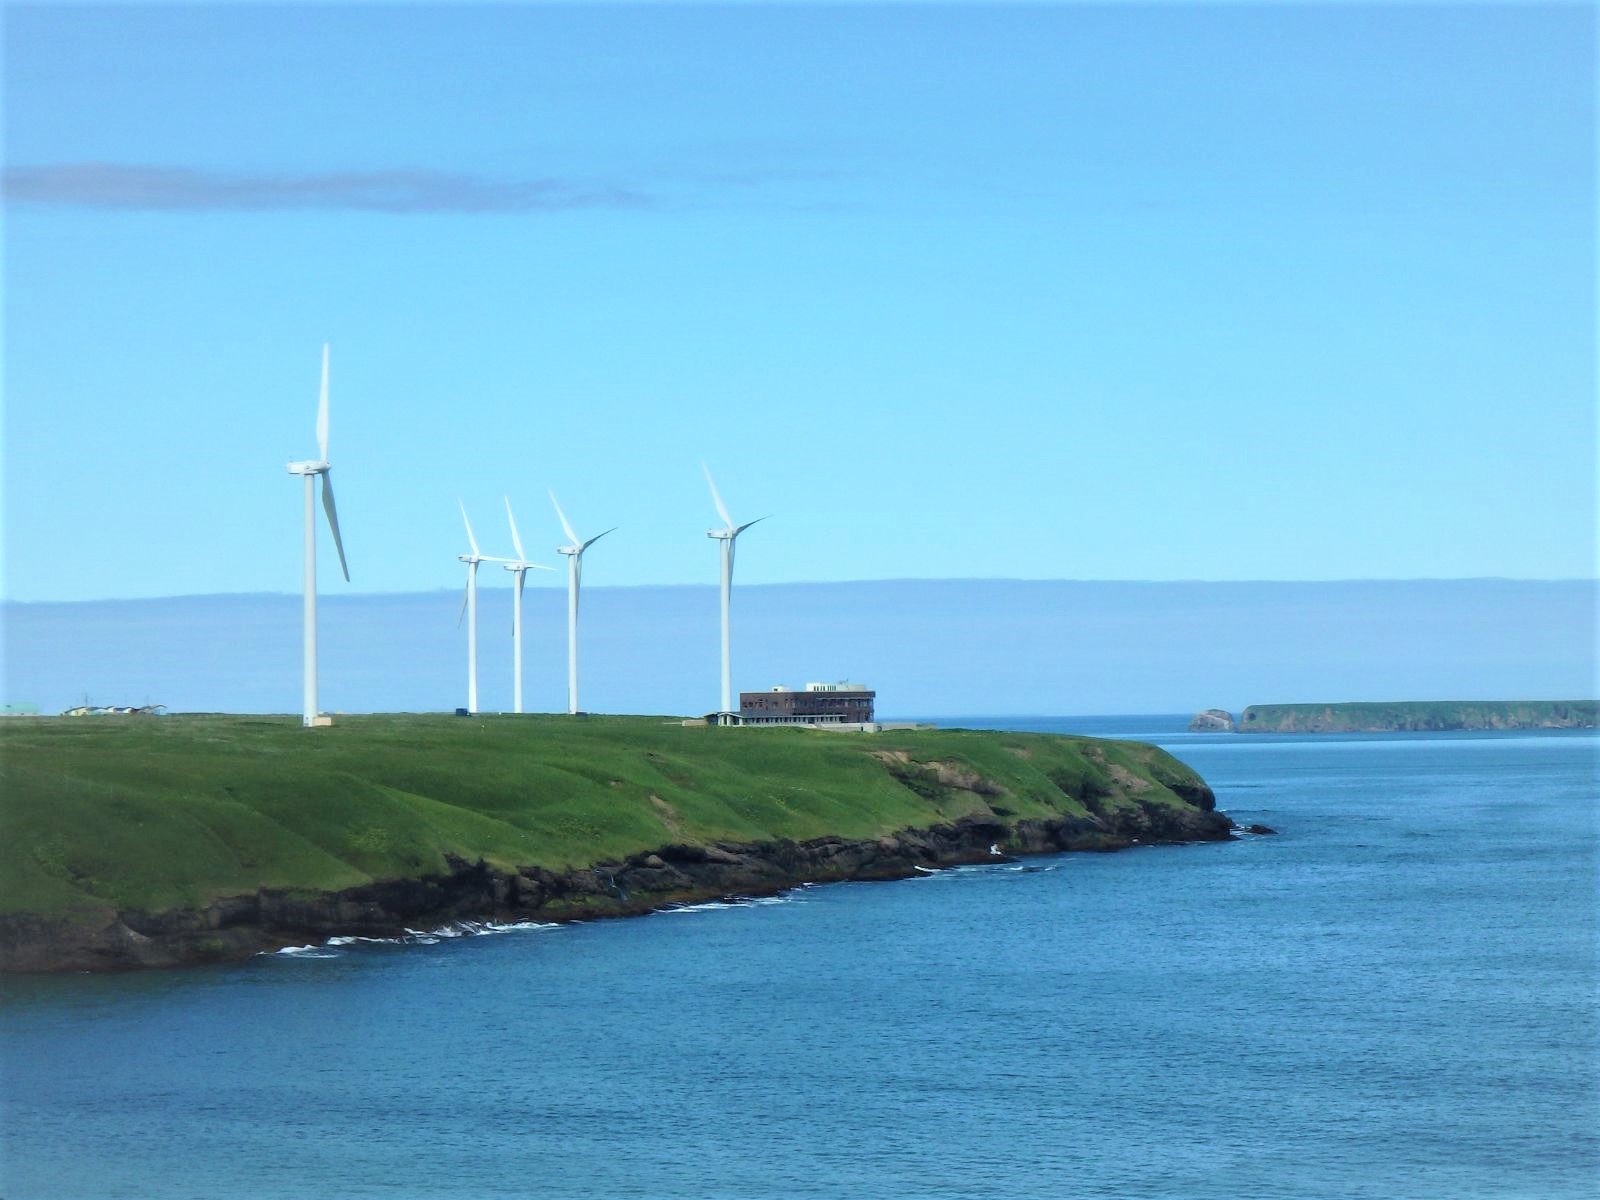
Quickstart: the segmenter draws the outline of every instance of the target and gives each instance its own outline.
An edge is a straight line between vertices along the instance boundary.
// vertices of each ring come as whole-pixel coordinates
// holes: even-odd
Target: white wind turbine
[[[609,529],[586,540],[580,539],[563,512],[552,489],[550,496],[561,524],[570,541],[568,545],[557,547],[557,552],[568,557],[568,648],[569,668],[568,688],[569,714],[578,713],[577,625],[583,553],[591,546],[616,528]]]
[[[764,517],[736,526],[720,496],[708,467],[702,461],[702,467],[716,508],[724,523],[724,528],[707,531],[707,536],[720,541],[721,557],[721,707],[719,711],[724,714],[732,713],[730,625],[731,587],[737,537],[748,528],[768,518]]]
[[[486,556],[481,554],[464,507],[464,502],[458,500],[471,549],[470,554],[456,556],[468,565],[468,573],[463,609],[468,625],[468,711],[474,714],[478,712],[477,634],[477,588],[476,584],[478,563],[485,561],[506,562],[510,560],[494,556]]]
[[[323,505],[346,581],[349,577],[338,524],[328,457],[329,401],[329,346],[323,346],[320,395],[316,426],[319,454],[318,460],[289,462],[287,470],[304,478],[304,549],[303,726],[310,727],[318,723],[316,617],[316,533],[314,481],[320,475]]]
[[[514,677],[514,712],[520,714],[524,711],[523,700],[522,602],[526,571],[530,569],[555,570],[553,568],[527,561],[508,496],[505,503],[516,559],[506,562],[503,567],[514,574],[513,635]]]

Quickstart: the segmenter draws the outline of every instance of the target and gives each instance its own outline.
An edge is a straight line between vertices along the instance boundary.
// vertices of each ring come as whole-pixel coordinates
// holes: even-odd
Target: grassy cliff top
[[[1422,701],[1252,705],[1242,712],[1236,727],[1242,732],[1351,732],[1430,731],[1595,727],[1600,711],[1600,704],[1592,700],[1567,701]]]
[[[1100,804],[1184,805],[1172,788],[1204,787],[1192,771],[1155,747],[1140,743],[988,731],[920,730],[861,735],[788,728],[713,729],[642,717],[379,715],[341,718],[330,728],[306,730],[290,717],[200,716],[6,719],[0,727],[0,912],[99,919],[109,910],[159,911],[266,888],[327,891],[444,871],[448,855],[498,866],[582,867],[673,844],[873,836],[995,809],[1015,818],[1083,815],[1085,796]]]

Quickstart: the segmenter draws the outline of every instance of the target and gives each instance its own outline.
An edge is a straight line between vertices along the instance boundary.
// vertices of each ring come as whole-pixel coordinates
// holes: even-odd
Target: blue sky
[[[6,23],[5,596],[27,600],[298,589],[300,492],[282,464],[311,455],[319,346],[333,343],[333,458],[353,582],[360,593],[459,586],[459,495],[490,552],[508,552],[499,497],[512,495],[530,551],[562,540],[543,493],[554,486],[582,533],[622,526],[586,559],[586,583],[671,584],[715,579],[714,516],[697,464],[709,460],[736,518],[775,514],[740,543],[741,582],[891,578],[1268,579],[1595,575],[1594,12],[1574,7],[96,7],[8,7]]]

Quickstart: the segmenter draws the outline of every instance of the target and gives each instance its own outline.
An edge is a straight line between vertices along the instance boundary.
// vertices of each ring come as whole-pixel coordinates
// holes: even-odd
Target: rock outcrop
[[[1204,710],[1193,717],[1188,726],[1189,732],[1233,732],[1238,728],[1233,714],[1225,710],[1213,708]]]

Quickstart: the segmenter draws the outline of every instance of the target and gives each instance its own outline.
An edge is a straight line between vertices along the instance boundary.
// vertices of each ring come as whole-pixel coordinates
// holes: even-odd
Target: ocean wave
[[[343,957],[350,948],[364,945],[377,946],[429,946],[458,938],[493,936],[513,933],[548,931],[583,923],[579,921],[557,922],[529,920],[508,922],[460,920],[429,930],[406,927],[402,935],[390,937],[337,935],[318,943],[260,952],[258,957],[275,956],[298,959],[331,959]],[[670,905],[654,910],[658,913],[690,913],[791,903],[799,901],[804,890],[818,885],[807,882],[773,895],[759,896],[736,895],[692,904]]]
[[[337,953],[326,952],[322,947],[313,945],[280,948],[274,953],[278,956],[313,959],[323,959],[340,957]]]
[[[982,877],[1045,873],[1056,871],[1062,864],[1054,862],[1044,863],[1005,861],[1006,862],[965,864],[935,870],[918,866],[916,870],[922,873],[908,878],[926,881],[941,879],[949,881],[969,880]]]
[[[325,959],[342,957],[346,948],[362,945],[409,946],[414,945],[435,945],[444,940],[466,937],[479,937],[521,932],[552,930],[560,927],[559,923],[528,920],[511,922],[461,920],[432,930],[420,930],[407,927],[402,935],[391,937],[343,935],[333,936],[318,944],[288,947],[262,954],[304,959]]]
[[[762,896],[734,895],[701,902],[667,905],[652,911],[659,914],[683,914],[791,903],[801,900],[800,891],[816,885],[808,883],[772,895]]]

